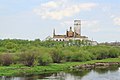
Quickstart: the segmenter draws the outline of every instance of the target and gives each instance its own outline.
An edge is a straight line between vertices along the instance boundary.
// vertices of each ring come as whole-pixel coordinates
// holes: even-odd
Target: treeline
[[[100,43],[100,45],[104,45],[111,46],[120,46],[120,42],[109,42],[111,43],[106,42],[104,43]]]
[[[28,40],[14,39],[3,39],[5,40],[0,40],[0,52],[7,52],[12,53],[19,52],[25,48],[30,47],[28,46],[32,47],[30,46],[38,47],[42,47],[40,46],[49,48],[51,47],[55,47],[62,46],[60,47],[71,46],[86,46],[90,45],[89,41],[85,40],[87,41],[82,40],[84,41],[77,40],[75,41],[69,40],[71,41],[57,42],[50,40],[42,41],[39,39],[32,40]]]
[[[95,46],[83,46],[83,43],[82,46],[78,45],[67,45],[67,46],[65,45],[69,43],[67,42],[62,42],[46,41],[41,41],[38,39],[37,39],[33,41],[26,40],[12,39],[6,39],[4,40],[0,40],[0,65],[3,66],[8,66],[14,64],[21,64],[27,66],[47,65],[49,65],[51,63],[71,62],[80,61],[80,62],[85,61],[94,60],[98,60],[108,58],[116,58],[120,56],[120,47],[110,46],[105,46],[101,45]]]

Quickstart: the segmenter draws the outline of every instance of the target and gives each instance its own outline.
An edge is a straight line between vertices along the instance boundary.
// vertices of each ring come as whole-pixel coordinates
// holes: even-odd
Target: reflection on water
[[[33,75],[35,76],[20,77],[6,77],[4,76],[0,77],[0,80],[120,80],[120,68],[112,67],[108,67],[110,68],[100,68],[92,70],[87,70],[76,72],[61,72],[48,74],[36,75],[37,76]]]

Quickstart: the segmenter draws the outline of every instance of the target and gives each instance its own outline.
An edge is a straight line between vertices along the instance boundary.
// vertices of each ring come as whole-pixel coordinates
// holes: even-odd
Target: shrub
[[[27,66],[34,66],[34,62],[37,57],[37,53],[39,52],[32,50],[34,51],[29,50],[31,51],[26,51],[19,54],[19,62],[22,63]]]
[[[0,47],[0,52],[7,52],[7,49],[4,47]]]
[[[93,58],[94,59],[99,59],[97,60],[108,58],[109,50],[109,48],[101,46],[95,46],[97,47],[92,47],[91,49],[87,50],[94,55]]]
[[[38,61],[39,65],[45,66],[46,65],[47,65],[53,61],[51,56],[49,55],[51,54],[45,53],[41,54],[38,56]]]
[[[63,58],[63,55],[61,50],[57,49],[52,49],[50,52],[51,55],[54,63],[60,63]]]
[[[74,53],[72,51],[68,50],[64,50],[63,53],[64,57],[64,61],[71,61],[71,59]]]
[[[85,61],[91,60],[91,56],[89,52],[81,50],[78,52],[76,52],[72,55],[71,60],[72,61],[82,61],[80,62]]]
[[[98,53],[97,59],[103,59],[108,58],[108,50],[106,49],[99,49],[97,53]]]
[[[107,55],[111,58],[115,58],[119,57],[119,53],[118,49],[112,48],[110,48],[109,51],[109,55]]]
[[[0,61],[1,65],[6,66],[8,66],[13,63],[13,55],[9,53],[4,53],[6,54],[1,54],[0,57]]]

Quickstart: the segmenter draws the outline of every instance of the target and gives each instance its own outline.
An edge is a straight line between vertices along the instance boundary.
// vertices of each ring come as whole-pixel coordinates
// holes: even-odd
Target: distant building
[[[84,36],[81,35],[81,21],[79,20],[74,20],[74,31],[73,31],[71,26],[69,31],[67,30],[65,35],[56,35],[55,32],[55,28],[53,31],[53,40],[56,41],[63,41],[76,40],[82,40],[80,41],[84,40],[88,40],[88,37]]]
[[[97,41],[96,41],[91,41],[90,45],[94,46],[99,44],[98,43]]]

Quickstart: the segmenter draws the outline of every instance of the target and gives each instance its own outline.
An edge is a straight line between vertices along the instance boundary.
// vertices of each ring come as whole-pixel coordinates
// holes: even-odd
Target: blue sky
[[[120,41],[120,35],[119,37],[120,31],[120,0],[0,0],[0,39],[4,39],[8,38],[15,39],[13,38],[22,39],[30,39],[34,40],[34,39],[39,38],[42,40],[44,39],[48,36],[52,36],[52,32],[55,27],[56,31],[56,34],[65,34],[66,29],[69,29],[70,26],[74,27],[73,25],[74,23],[72,22],[76,19],[80,19],[82,22],[82,35],[88,36],[90,40],[91,39],[93,38],[93,39],[99,42],[105,42]]]

